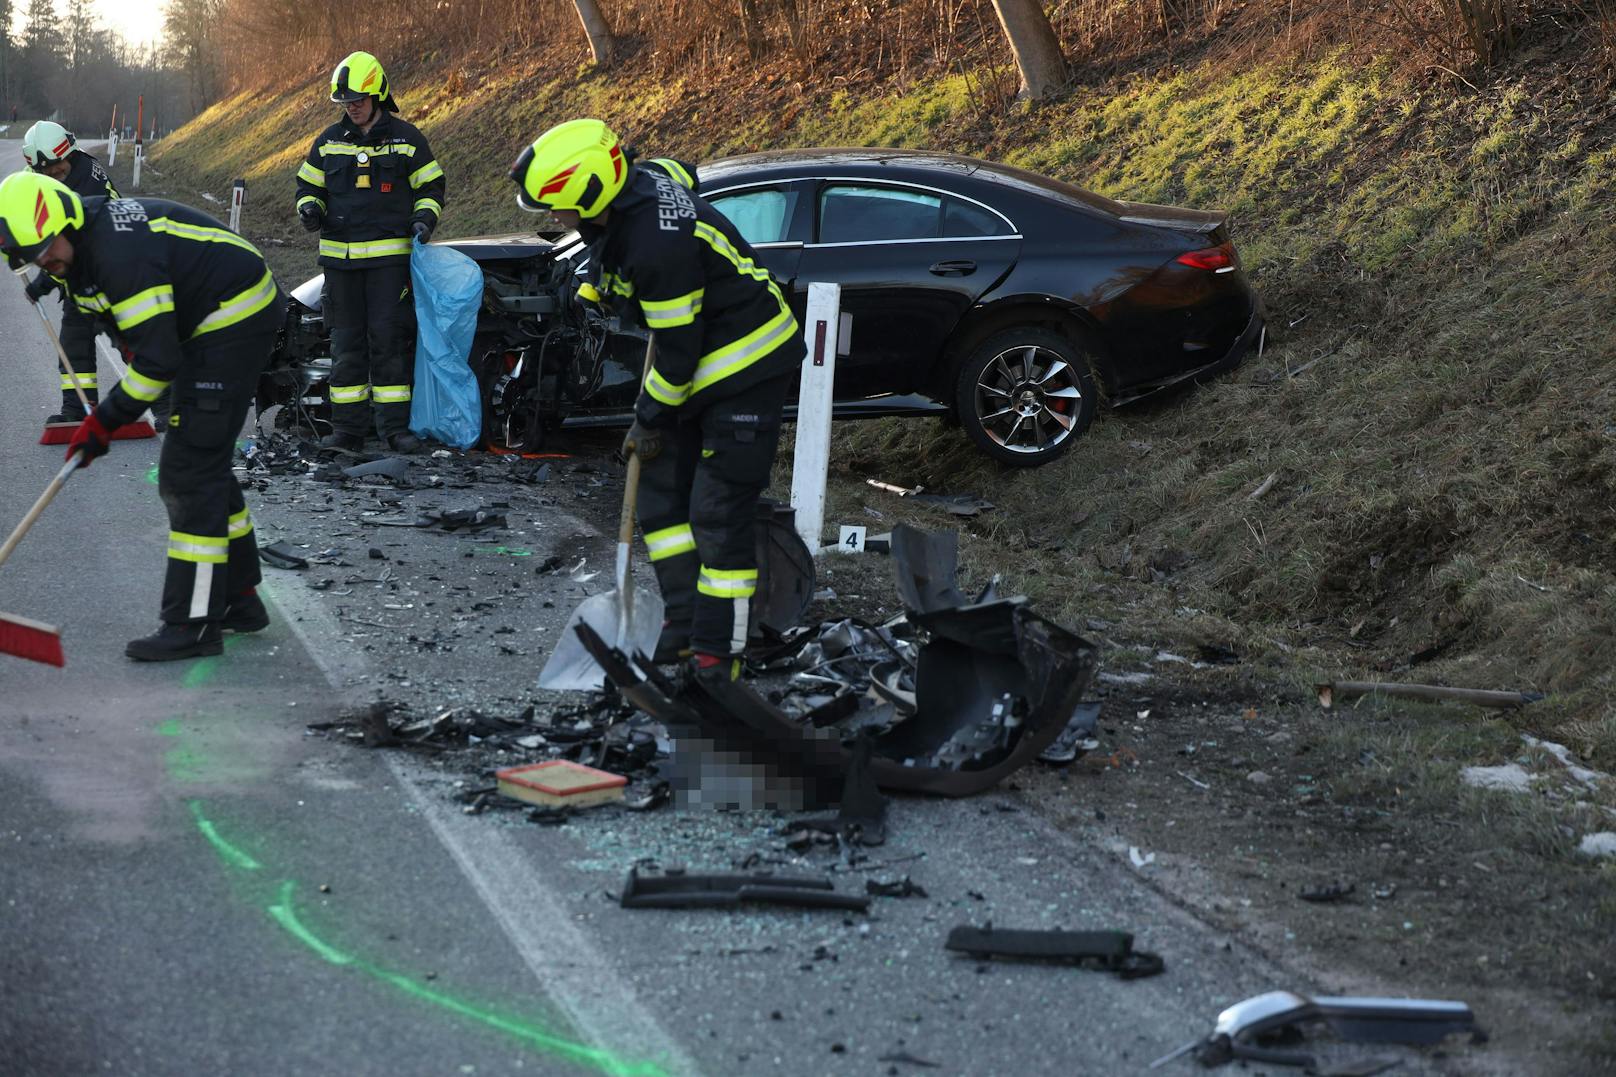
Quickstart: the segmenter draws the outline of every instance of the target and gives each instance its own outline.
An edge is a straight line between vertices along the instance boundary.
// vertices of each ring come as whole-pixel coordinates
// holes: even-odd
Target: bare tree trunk
[[[589,41],[593,60],[597,66],[605,67],[611,63],[615,50],[615,39],[607,22],[604,17],[596,0],[575,0],[575,4]]]
[[[1063,86],[1068,78],[1068,70],[1058,40],[1039,0],[992,0],[1010,45],[1022,80],[1019,96],[1034,100],[1040,99]]]
[[[763,28],[763,17],[758,9],[758,0],[740,0],[740,31],[747,44],[747,59],[753,61],[763,60],[764,45]]]

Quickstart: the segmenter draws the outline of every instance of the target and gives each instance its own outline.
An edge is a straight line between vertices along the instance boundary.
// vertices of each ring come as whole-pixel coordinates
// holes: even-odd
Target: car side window
[[[754,245],[786,241],[798,192],[794,190],[764,189],[714,197],[709,202],[732,223],[748,243]]]
[[[829,185],[822,190],[819,202],[819,243],[832,243],[936,239],[941,235],[943,198],[923,192],[893,188],[847,185]]]
[[[978,205],[958,199],[950,198],[946,203],[944,214],[943,233],[944,238],[972,238],[1011,235],[1011,229],[1002,217]]]

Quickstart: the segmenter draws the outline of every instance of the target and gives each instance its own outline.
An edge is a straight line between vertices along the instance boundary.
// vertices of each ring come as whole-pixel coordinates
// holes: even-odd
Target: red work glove
[[[87,467],[93,459],[106,454],[110,447],[111,433],[103,424],[97,415],[92,411],[79,425],[71,438],[65,459],[71,460],[75,453],[82,451],[81,467]]]

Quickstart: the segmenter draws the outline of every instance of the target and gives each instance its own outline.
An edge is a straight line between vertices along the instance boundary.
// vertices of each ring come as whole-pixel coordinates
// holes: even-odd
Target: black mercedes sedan
[[[1223,213],[1117,201],[1011,166],[942,153],[877,149],[812,149],[750,154],[700,165],[699,192],[734,222],[787,292],[801,320],[810,282],[836,283],[841,296],[834,394],[837,418],[886,415],[951,415],[986,453],[1010,465],[1042,465],[1068,450],[1088,428],[1100,400],[1121,405],[1173,384],[1232,367],[1263,334],[1263,311],[1241,268]],[[533,451],[558,427],[626,424],[638,387],[644,332],[589,312],[573,301],[587,252],[574,236],[529,234],[444,241],[478,261],[488,288],[470,361],[483,386],[485,442],[494,450]],[[321,374],[330,364],[320,313],[321,278],[294,290],[287,332],[259,403],[289,402],[318,426]]]
[[[1042,465],[1067,450],[1088,427],[1101,392],[1112,406],[1183,380],[1234,366],[1263,333],[1262,306],[1242,272],[1224,213],[1115,201],[1018,168],[950,154],[879,149],[832,149],[759,153],[704,164],[699,171],[701,194],[732,220],[802,307],[808,282],[839,283],[844,324],[835,380],[837,400],[883,411],[951,411],[980,448],[1009,465]]]

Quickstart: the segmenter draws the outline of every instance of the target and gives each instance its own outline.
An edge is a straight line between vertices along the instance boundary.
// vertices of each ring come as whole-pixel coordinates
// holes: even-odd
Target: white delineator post
[[[143,147],[141,141],[137,138],[135,145],[132,169],[132,187],[138,189],[140,185],[140,179],[143,157]]]
[[[231,231],[240,234],[240,216],[244,201],[246,182],[244,178],[238,178],[233,183],[228,225]]]
[[[831,429],[834,379],[840,322],[840,286],[835,284],[813,283],[809,285],[804,331],[807,353],[803,363],[796,426],[791,500],[797,532],[816,555],[821,551]]]
[[[116,130],[109,130],[108,141],[108,156],[107,165],[109,168],[115,165],[117,152],[118,139]]]

